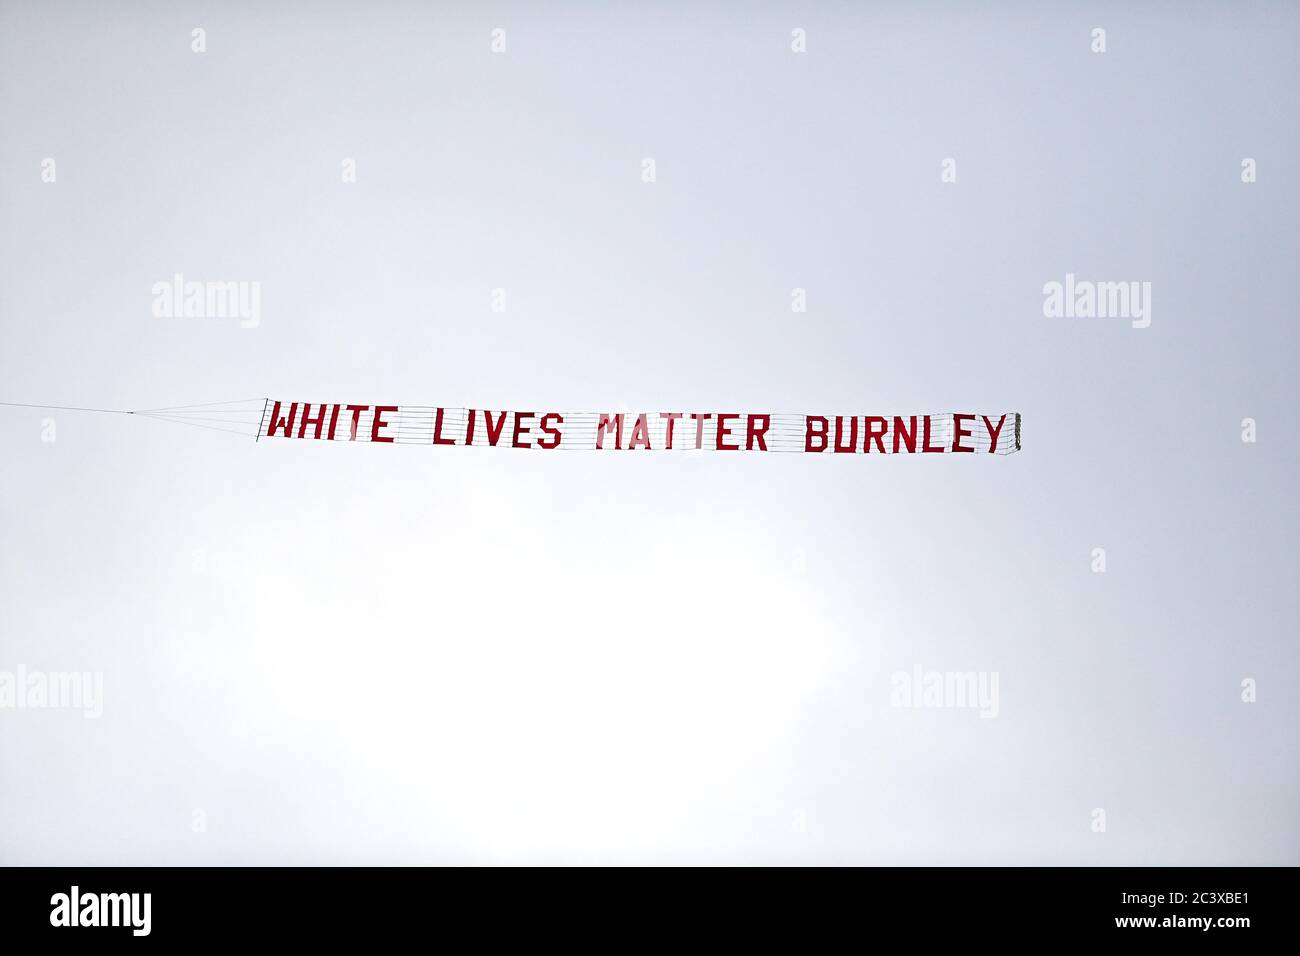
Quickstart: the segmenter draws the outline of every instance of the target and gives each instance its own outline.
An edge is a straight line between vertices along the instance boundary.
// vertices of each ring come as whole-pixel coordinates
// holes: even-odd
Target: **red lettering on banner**
[[[623,413],[618,413],[612,418],[607,414],[602,414],[598,420],[596,436],[596,449],[603,449],[604,434],[613,429],[615,433],[615,449],[621,449],[621,443],[623,424]]]
[[[805,452],[822,452],[826,450],[827,444],[828,420],[821,416],[806,416]],[[813,438],[819,439],[820,447],[813,447]],[[814,421],[820,424],[819,430],[814,431]]]
[[[381,421],[381,414],[387,412],[398,411],[398,406],[375,406],[372,422],[371,437],[371,442],[386,442],[390,443],[394,441],[393,437],[379,436],[379,429],[386,427],[389,423]]]
[[[272,437],[276,429],[283,428],[283,437],[288,438],[293,437],[292,430],[297,411],[297,403],[291,403],[288,417],[277,420],[281,407],[281,401],[276,401],[272,409],[270,425],[267,431],[267,437]]]
[[[519,440],[521,436],[521,424],[523,419],[527,418],[532,419],[536,413],[528,412],[516,412],[512,436],[512,447],[521,448],[527,448],[531,446],[526,442],[521,444]]]
[[[540,439],[537,444],[541,449],[554,449],[558,447],[561,441],[561,433],[550,423],[553,418],[556,424],[563,424],[563,417],[557,413],[548,413],[540,419],[540,426],[543,432],[551,437],[549,445],[546,439]]]
[[[930,444],[931,434],[931,416],[927,415],[923,417],[923,430],[922,453],[942,453],[944,450],[942,446],[933,448]]]
[[[714,416],[710,413],[692,413],[689,417],[696,422],[696,438],[695,449],[702,449],[702,438],[704,421]]]
[[[981,416],[991,439],[991,444],[989,449],[989,453],[995,453],[998,443],[999,435],[1006,419],[1006,414],[1003,414],[999,419],[996,429],[993,427],[988,416]]]
[[[915,453],[916,446],[917,416],[910,416],[910,431],[904,430],[903,419],[895,415],[893,430],[893,451],[896,455],[900,449],[900,438],[906,445],[908,452]]]
[[[490,447],[496,447],[496,446],[504,428],[504,424],[508,413],[503,411],[494,427],[490,411],[484,411],[484,418]]]
[[[361,412],[371,407],[367,405],[347,405],[346,408],[353,413],[350,429],[350,434],[349,441],[355,441],[359,425],[359,419]]]
[[[865,420],[866,433],[864,443],[864,453],[870,453],[870,443],[874,440],[879,451],[885,454],[885,449],[883,445],[883,437],[888,429],[888,422],[886,418],[881,416],[867,416]],[[874,427],[878,423],[879,431]]]
[[[682,413],[674,413],[676,412],[664,413],[660,412],[660,417],[666,420],[666,449],[670,451],[673,447],[673,435],[675,422],[682,417]]]
[[[442,433],[445,409],[438,407],[435,412],[434,431],[432,441],[433,444],[442,445],[454,445],[456,441],[452,438],[443,438]]]
[[[315,431],[314,438],[321,439],[325,413],[327,406],[322,403],[317,417],[313,419],[310,416],[311,403],[304,403],[303,408],[303,413],[299,423],[299,427],[298,438],[304,438],[306,430],[309,425],[315,425]]]
[[[972,433],[962,427],[963,420],[968,421],[973,421],[975,417],[973,414],[954,414],[953,418],[954,424],[954,432],[952,450],[955,453],[972,453],[975,451],[974,447],[961,446],[961,439],[971,437]]]
[[[724,443],[724,438],[730,437],[730,431],[726,425],[726,419],[739,419],[739,414],[727,414],[719,413],[717,416],[717,425],[715,446],[717,450],[740,450],[739,445],[732,445]]]
[[[856,416],[849,417],[851,428],[850,440],[847,447],[842,444],[844,416],[835,416],[835,439],[834,452],[839,453],[851,453],[856,451],[858,429]]]
[[[637,418],[634,424],[628,447],[629,450],[637,448],[638,444],[647,450],[650,450],[650,442],[647,417],[645,414],[640,414]]]
[[[798,417],[763,413],[643,412],[580,413],[583,447],[592,448],[586,437],[595,419],[595,449],[674,450],[692,447],[679,444],[676,426],[688,419],[694,423],[695,450],[864,453],[891,454],[888,442],[892,434],[892,453],[971,453],[981,451],[979,427],[987,432],[989,454],[1003,453],[1001,439],[1009,419],[1015,419],[1016,442],[1009,439],[1007,451],[1019,451],[1019,419],[1011,412],[995,416],[966,413],[900,416],[868,415],[804,415],[804,446],[799,449]],[[384,406],[325,404],[271,400],[259,424],[261,436],[291,438],[471,446],[482,431],[476,420],[482,414],[488,446],[554,449],[566,447],[563,429],[567,415],[555,412],[464,409],[424,406]],[[650,420],[657,415],[662,422],[662,446]],[[368,435],[359,435],[362,415],[370,414]],[[415,423],[432,419],[428,433]],[[464,414],[464,425],[455,416]]]

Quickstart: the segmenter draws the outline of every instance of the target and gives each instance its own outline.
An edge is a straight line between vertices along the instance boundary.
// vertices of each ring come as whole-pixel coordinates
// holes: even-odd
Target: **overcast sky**
[[[139,409],[249,397],[511,409],[754,411],[876,414],[1020,410],[1025,448],[1012,456],[627,455],[265,441],[127,416],[0,408],[0,671],[103,673],[102,717],[70,709],[0,709],[0,862],[19,864],[593,862],[1300,864],[1296,445],[1298,7],[1288,3],[484,4],[23,3],[0,1],[0,401]],[[260,319],[156,317],[151,288],[175,276],[260,284]],[[1122,318],[1046,318],[1043,286],[1077,280],[1151,283],[1149,328]],[[897,707],[891,675],[916,669],[997,676],[997,716],[968,707]]]

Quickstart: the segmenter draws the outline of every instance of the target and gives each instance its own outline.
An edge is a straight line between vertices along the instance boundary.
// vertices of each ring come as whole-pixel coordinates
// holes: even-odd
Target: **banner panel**
[[[555,450],[620,451],[718,451],[887,454],[964,453],[1009,454],[1021,448],[1021,421],[1019,413],[939,413],[900,415],[812,415],[742,412],[613,412],[502,411],[428,406],[319,403],[268,400],[257,431],[260,438]]]

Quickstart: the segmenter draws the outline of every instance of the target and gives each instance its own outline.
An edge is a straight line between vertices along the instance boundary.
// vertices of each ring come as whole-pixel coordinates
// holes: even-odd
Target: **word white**
[[[22,709],[63,708],[83,710],[83,717],[90,719],[102,717],[103,697],[103,674],[99,672],[28,672],[25,666],[20,664],[15,672],[0,671],[0,709]]]
[[[238,318],[242,328],[256,328],[260,323],[260,281],[185,281],[182,274],[176,273],[171,282],[163,281],[155,282],[150,291],[154,297],[152,309],[154,316],[160,318]]]
[[[998,672],[954,672],[924,671],[918,663],[911,672],[897,671],[891,677],[891,706],[906,708],[980,708],[980,718],[994,718],[999,714],[998,691]]]
[[[81,897],[78,886],[72,885],[70,894],[58,893],[51,897],[52,910],[50,916],[50,925],[57,927],[113,927],[132,926],[134,936],[149,936],[151,928],[151,893],[88,894]]]
[[[1085,280],[1077,282],[1073,273],[1067,273],[1064,284],[1054,281],[1046,283],[1042,290],[1044,296],[1043,315],[1049,318],[1130,318],[1134,328],[1147,328],[1151,323],[1151,281],[1094,282]]]

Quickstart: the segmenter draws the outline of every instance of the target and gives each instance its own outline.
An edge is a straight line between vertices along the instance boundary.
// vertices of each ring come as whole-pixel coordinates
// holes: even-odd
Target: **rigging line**
[[[132,410],[110,409],[81,407],[24,403],[0,402],[0,406],[32,408],[56,410],[69,410],[108,413],[127,414],[134,414]]]
[[[217,410],[192,412],[184,411],[146,412],[134,412],[137,414],[159,414],[182,415],[196,417],[206,417],[223,414],[256,415],[261,413],[261,409],[246,408],[242,409]]]
[[[174,420],[179,421],[192,422],[196,424],[204,424],[212,422],[223,422],[231,424],[252,425],[257,424],[253,422],[237,419],[232,420],[222,419],[192,419],[185,416],[175,415],[168,413],[151,413],[149,414],[140,414],[141,418]]]
[[[175,414],[149,413],[140,413],[142,417],[154,418],[181,421],[197,424],[212,422],[245,425],[251,427],[259,424],[250,420],[234,419],[198,418]]]
[[[245,414],[252,415],[259,414],[261,410],[250,408],[237,408],[233,409],[220,409],[193,411],[172,410],[158,411],[151,410],[147,411],[138,411],[134,413],[143,415],[154,414],[160,414],[199,417],[218,416],[226,414],[232,414],[241,415]]]
[[[238,435],[245,437],[255,437],[253,432],[248,432],[229,429],[213,425],[207,425],[194,422],[175,419],[159,416],[145,416],[153,420],[164,421],[188,426],[220,431]]]
[[[143,412],[185,410],[203,408],[219,405],[226,405],[237,404],[246,402],[253,403],[256,401],[256,397],[243,399],[178,406],[137,410]]]
[[[178,423],[198,425],[219,423],[224,424],[231,424],[238,425],[253,429],[257,429],[258,423],[245,421],[221,419],[215,420],[198,420],[156,415],[140,416],[144,418],[172,421]]]

